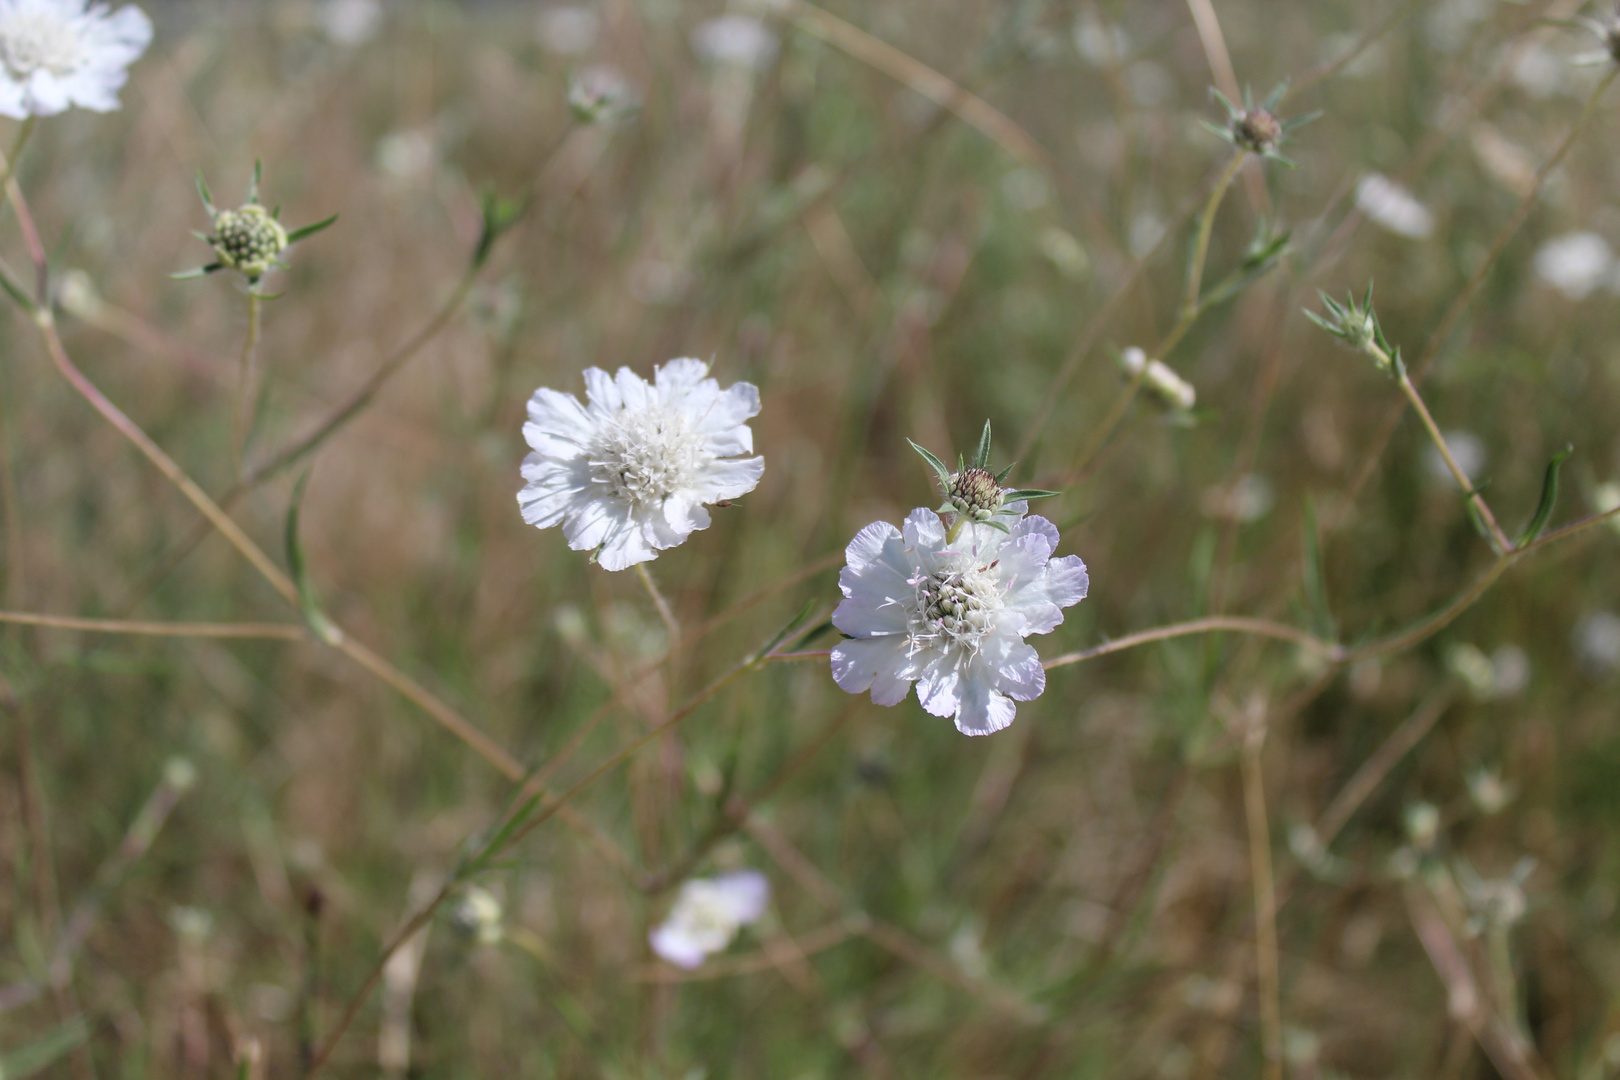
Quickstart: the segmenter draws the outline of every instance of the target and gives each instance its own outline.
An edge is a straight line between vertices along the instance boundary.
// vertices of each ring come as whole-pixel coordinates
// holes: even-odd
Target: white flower
[[[757,921],[764,912],[769,898],[769,883],[763,874],[755,871],[738,871],[711,878],[690,880],[684,883],[666,920],[649,934],[649,941],[654,952],[669,963],[689,970],[699,967],[707,956],[728,947],[741,927]]]
[[[537,31],[542,46],[550,52],[565,55],[582,55],[594,46],[599,33],[600,19],[596,12],[589,7],[564,5],[543,9],[538,18]]]
[[[1450,431],[1442,434],[1454,460],[1469,480],[1477,480],[1485,468],[1488,456],[1485,444],[1478,436],[1466,431]],[[1430,444],[1424,451],[1424,460],[1431,476],[1436,481],[1448,485],[1454,483],[1455,479],[1445,459],[1434,445]]]
[[[1614,266],[1614,255],[1607,241],[1600,235],[1587,231],[1579,231],[1558,237],[1543,244],[1534,257],[1533,266],[1537,275],[1572,301],[1582,300],[1604,282]]]
[[[1192,409],[1196,403],[1196,389],[1167,365],[1158,359],[1149,360],[1142,349],[1133,346],[1125,349],[1120,356],[1120,363],[1127,375],[1136,376],[1146,367],[1143,383],[1173,409],[1184,411]]]
[[[593,551],[602,566],[615,571],[655,558],[657,551],[679,545],[692,532],[710,526],[707,504],[738,497],[756,487],[763,470],[763,457],[738,457],[753,451],[752,433],[745,422],[760,411],[758,388],[741,382],[722,392],[703,361],[682,357],[657,368],[652,385],[624,367],[614,376],[594,367],[584,371],[588,402],[547,388],[538,389],[529,402],[524,437],[534,451],[525,458],[521,473],[527,484],[517,496],[525,521],[541,529],[561,524],[571,549]]]
[[[1620,668],[1620,616],[1608,611],[1599,611],[1584,618],[1577,626],[1575,633],[1575,645],[1578,658],[1592,675],[1601,676]]]
[[[101,113],[119,109],[118,92],[127,80],[127,67],[142,54],[152,38],[152,25],[143,11],[131,4],[109,14],[105,4],[74,0],[0,0],[0,114],[18,119],[59,114],[74,105]]]
[[[1389,178],[1377,173],[1368,173],[1358,183],[1356,193],[1357,207],[1369,218],[1384,228],[1399,235],[1415,239],[1427,238],[1434,229],[1433,214],[1403,187]]]
[[[903,532],[885,521],[866,526],[849,544],[839,586],[845,598],[833,614],[834,625],[848,637],[831,652],[832,671],[838,686],[850,693],[870,692],[875,704],[898,705],[916,681],[919,701],[929,714],[954,717],[957,729],[968,735],[984,735],[1007,727],[1015,718],[1015,702],[1035,699],[1045,688],[1045,673],[1035,649],[1021,640],[1028,635],[1048,633],[1063,621],[1061,609],[1084,599],[1090,581],[1080,557],[1050,558],[1060,538],[1056,527],[1040,516],[1022,518],[1005,534],[983,525],[966,526],[957,544],[948,546],[945,526],[934,512],[920,507],[907,516]]]
[[[771,63],[778,50],[778,38],[758,19],[748,15],[728,14],[704,22],[692,32],[691,41],[694,51],[705,61],[722,64],[734,64],[745,68],[763,69]]]
[[[381,22],[383,12],[380,0],[325,0],[318,12],[318,19],[325,34],[338,45],[357,46],[365,43],[375,36]]]

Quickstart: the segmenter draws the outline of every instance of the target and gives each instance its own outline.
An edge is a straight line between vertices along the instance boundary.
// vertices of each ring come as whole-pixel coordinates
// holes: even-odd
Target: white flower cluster
[[[770,892],[768,880],[757,871],[738,871],[711,878],[690,880],[684,883],[666,920],[649,934],[649,942],[655,953],[667,962],[688,970],[698,968],[707,956],[725,949],[741,928],[758,920],[766,909]]]
[[[967,524],[953,544],[941,519],[931,510],[919,507],[907,517],[903,531],[884,521],[866,526],[848,546],[839,585],[845,598],[833,613],[833,624],[848,637],[830,654],[835,682],[848,693],[870,692],[874,703],[891,707],[904,699],[915,681],[919,701],[930,715],[951,716],[962,733],[982,736],[1006,728],[1015,718],[1015,701],[1031,701],[1045,690],[1045,674],[1038,654],[1022,638],[1050,632],[1063,621],[1062,609],[1085,598],[1089,583],[1086,567],[1078,556],[1051,558],[1060,538],[1055,525],[1040,516],[1023,517],[1005,533],[985,525]]]
[[[517,496],[525,521],[541,529],[561,524],[571,549],[591,551],[604,568],[617,571],[649,560],[712,522],[705,506],[738,497],[755,488],[763,472],[763,458],[752,455],[752,432],[745,422],[759,412],[759,392],[752,384],[738,383],[722,392],[703,361],[683,357],[657,368],[651,384],[624,367],[614,376],[594,367],[584,371],[588,401],[544,387],[534,392],[523,433],[533,451],[523,460],[522,475],[527,484]]]
[[[0,114],[17,119],[58,114],[74,106],[102,113],[119,109],[118,93],[127,79],[127,67],[144,52],[152,37],[152,25],[142,9],[129,5],[111,13],[103,3],[87,4],[86,0],[0,0]]]

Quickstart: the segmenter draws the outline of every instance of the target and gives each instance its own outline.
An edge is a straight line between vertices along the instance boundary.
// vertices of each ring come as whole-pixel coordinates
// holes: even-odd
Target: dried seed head
[[[1265,154],[1274,150],[1282,137],[1284,130],[1282,122],[1266,109],[1260,108],[1244,112],[1232,122],[1232,137],[1237,146],[1256,154]]]
[[[217,212],[214,220],[215,234],[210,240],[219,262],[228,268],[238,270],[251,281],[255,281],[269,270],[279,254],[287,248],[289,242],[286,230],[262,205],[250,202],[236,209]]]

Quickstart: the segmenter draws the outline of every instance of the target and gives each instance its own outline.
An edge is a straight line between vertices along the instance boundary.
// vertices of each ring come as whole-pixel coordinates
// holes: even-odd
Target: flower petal
[[[960,707],[955,716],[955,725],[961,733],[972,736],[987,735],[1003,729],[1012,724],[1016,714],[1016,706],[1009,697],[993,689],[984,680],[969,680],[964,684]]]
[[[846,692],[859,694],[870,690],[874,703],[885,706],[895,705],[904,700],[915,677],[913,666],[907,655],[907,643],[903,636],[866,639],[850,639],[842,641],[832,650],[831,659],[832,671],[836,684]]]

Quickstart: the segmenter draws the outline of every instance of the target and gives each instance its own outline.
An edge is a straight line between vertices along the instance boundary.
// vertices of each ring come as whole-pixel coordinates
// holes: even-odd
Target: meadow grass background
[[[603,0],[597,41],[581,56],[547,49],[533,4],[395,3],[365,44],[328,41],[309,3],[148,5],[159,31],[113,115],[74,112],[41,124],[19,173],[56,271],[83,270],[62,334],[83,369],[212,493],[230,487],[233,395],[246,301],[231,279],[169,280],[207,257],[195,170],[232,206],[262,157],[265,198],[294,226],[340,211],[336,227],[294,248],[263,323],[266,394],[250,459],[310,429],[446,299],[478,238],[480,190],[536,201],[498,245],[458,316],[314,459],[301,519],[310,571],[330,614],[530,766],[547,762],[612,699],[553,783],[575,781],[760,645],[808,602],[818,622],[834,605],[841,547],[860,526],[938,501],[908,436],[941,453],[970,449],[986,417],[1022,484],[1063,479],[1125,384],[1112,353],[1159,340],[1175,318],[1193,209],[1232,152],[1195,122],[1218,120],[1207,51],[1183,3],[881,0],[826,9],[985,96],[1043,151],[988,137],[842,49],[779,19],[780,52],[755,73],[703,64],[688,37],[720,4]],[[1059,669],[1007,732],[970,740],[914,703],[885,710],[836,689],[823,661],[773,664],[743,676],[573,802],[578,821],[547,821],[480,881],[504,904],[504,936],[488,945],[436,918],[414,971],[385,978],[330,1061],[334,1076],[400,1075],[399,1035],[420,1077],[1217,1077],[1263,1075],[1251,865],[1235,724],[1270,705],[1262,769],[1276,872],[1286,1071],[1294,1077],[1494,1076],[1416,933],[1456,859],[1499,879],[1529,856],[1528,909],[1491,965],[1489,937],[1453,939],[1477,975],[1512,970],[1503,1023],[1522,1025],[1547,1075],[1595,1080],[1620,1070],[1620,733],[1615,670],[1580,652],[1582,620],[1620,605],[1617,536],[1605,525],[1520,562],[1468,613],[1413,649],[1330,677],[1289,644],[1231,635],[1186,638]],[[1294,237],[1280,268],[1202,319],[1166,360],[1199,391],[1190,425],[1140,399],[1085,476],[1042,508],[1091,568],[1092,593],[1039,648],[1048,656],[1183,619],[1225,612],[1317,626],[1304,581],[1308,503],[1319,518],[1326,598],[1338,640],[1354,644],[1404,627],[1459,595],[1492,559],[1409,411],[1384,443],[1399,389],[1299,314],[1372,279],[1387,333],[1418,355],[1602,72],[1564,65],[1588,40],[1534,20],[1573,4],[1225,1],[1214,5],[1239,80],[1261,92],[1294,76],[1283,115],[1326,110],[1283,148],[1301,167],[1246,165],[1216,218],[1207,282],[1236,265],[1262,216]],[[68,984],[0,1017],[0,1053],[82,1017],[89,1038],[47,1073],[72,1078],[296,1076],[405,918],[510,801],[514,785],[366,672],[318,643],[170,640],[9,627],[0,632],[0,985],[37,979],[75,904],[109,883]],[[173,566],[198,517],[54,372],[21,313],[0,314],[7,610],[170,621],[297,620],[217,535]],[[1583,228],[1620,242],[1613,93],[1543,191],[1421,384],[1441,427],[1480,439],[1489,498],[1511,532],[1531,516],[1549,457],[1573,443],[1555,525],[1591,513],[1596,485],[1620,476],[1620,363],[1612,289],[1573,302],[1531,272],[1541,242]],[[607,574],[516,513],[524,400],[540,384],[579,393],[587,365],[637,370],[688,354],[761,388],[762,485],[653,566],[688,640],[662,667],[668,635],[633,573]],[[772,912],[694,981],[676,982],[644,944],[692,851],[697,872],[755,866],[773,880]],[[1438,722],[1373,788],[1313,874],[1289,842],[1414,713]],[[1355,182],[1370,169],[1402,178],[1436,216],[1428,239],[1392,235],[1356,211]],[[576,126],[565,103],[569,73],[597,61],[622,70],[642,107],[612,125]],[[148,850],[113,883],[97,876],[177,756],[197,774]],[[1456,646],[1525,651],[1528,685],[1487,700],[1453,672]],[[279,556],[291,473],[239,503],[236,519]],[[1423,799],[1440,809],[1440,838],[1415,878],[1398,877],[1406,808]],[[1495,770],[1515,797],[1491,814],[1468,791],[1476,770]],[[27,263],[10,214],[0,244],[14,269]],[[1054,380],[1088,333],[1095,344],[1060,386]]]

